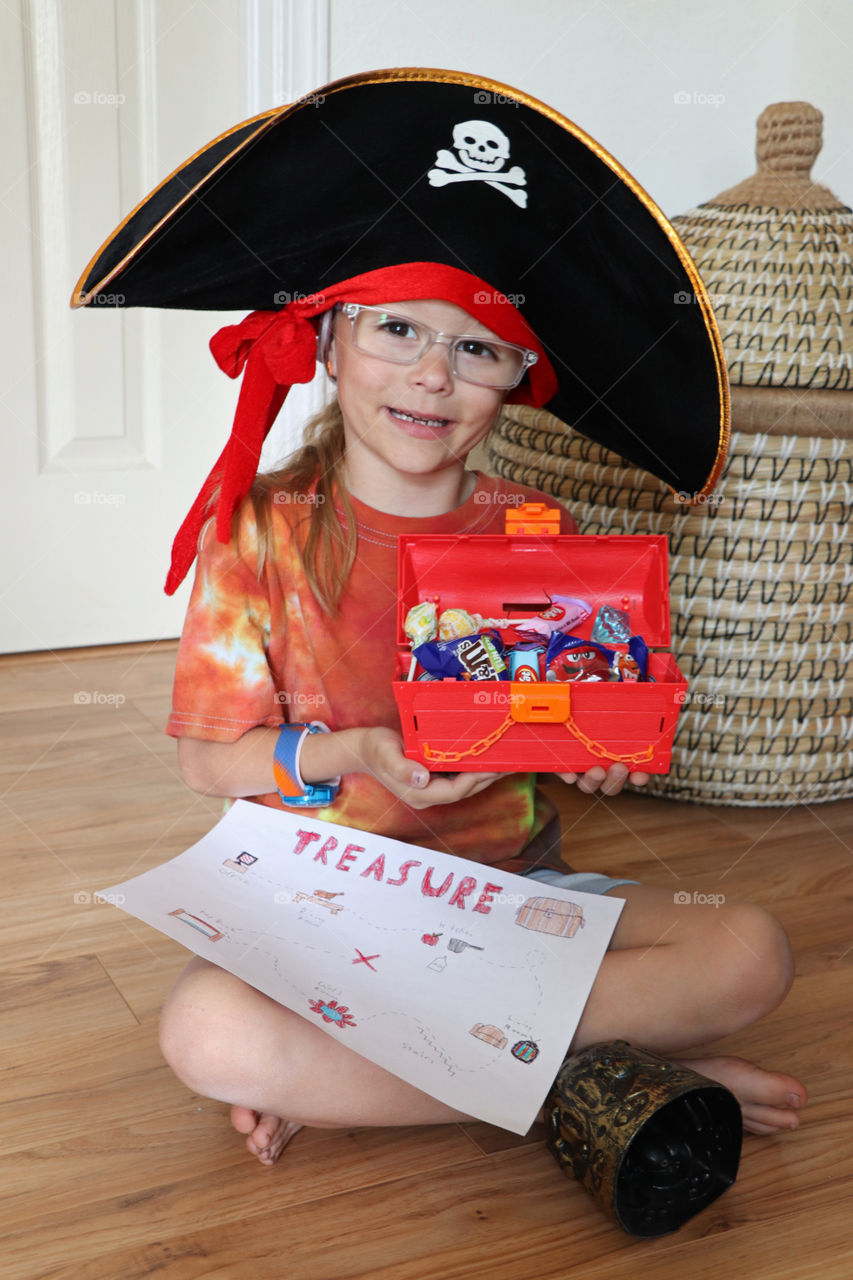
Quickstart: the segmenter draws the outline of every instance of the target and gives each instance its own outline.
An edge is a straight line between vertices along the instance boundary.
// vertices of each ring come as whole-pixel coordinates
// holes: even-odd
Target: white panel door
[[[175,531],[227,437],[238,388],[215,367],[206,345],[213,331],[236,318],[233,313],[183,313],[109,307],[71,311],[67,302],[76,279],[106,236],[148,191],[198,148],[245,117],[307,91],[326,79],[325,4],[307,0],[205,0],[7,0],[0,8],[0,72],[4,127],[0,131],[0,229],[6,278],[0,297],[0,401],[4,570],[0,582],[0,653],[164,638],[179,634],[189,584],[170,599],[161,591]],[[275,452],[289,450],[296,416],[291,406],[288,425],[277,431]],[[300,398],[297,414],[316,403],[316,391]]]

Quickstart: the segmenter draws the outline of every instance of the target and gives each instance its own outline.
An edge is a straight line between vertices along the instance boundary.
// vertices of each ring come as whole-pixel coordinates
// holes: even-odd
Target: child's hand
[[[503,774],[467,772],[453,775],[430,774],[424,765],[409,759],[403,754],[403,741],[399,734],[388,728],[376,727],[363,730],[359,753],[362,771],[369,773],[396,796],[414,809],[423,809],[436,805],[456,802],[485,789]]]
[[[627,779],[634,786],[645,786],[649,780],[649,774],[638,772],[630,773],[626,764],[614,763],[606,769],[602,766],[595,766],[580,777],[574,773],[564,773],[555,775],[567,783],[577,783],[578,790],[587,793],[594,793],[600,788],[602,795],[617,795],[622,789]]]

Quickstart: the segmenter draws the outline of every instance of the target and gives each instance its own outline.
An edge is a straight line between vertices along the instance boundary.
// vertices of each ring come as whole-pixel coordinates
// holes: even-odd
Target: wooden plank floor
[[[6,908],[2,918],[0,1225],[4,1280],[266,1279],[521,1280],[566,1277],[581,1280],[717,1280],[728,1275],[760,1280],[848,1280],[853,1273],[853,1087],[850,1001],[853,970],[853,801],[804,808],[759,810],[690,806],[629,794],[610,800],[583,796],[556,783],[573,863],[674,887],[752,899],[774,909],[790,933],[797,955],[798,978],[786,1003],[771,1018],[719,1047],[798,1073],[810,1088],[811,1102],[798,1134],[748,1139],[736,1187],[673,1237],[636,1243],[607,1221],[582,1189],[561,1175],[536,1130],[522,1140],[480,1123],[427,1129],[302,1132],[273,1170],[257,1165],[228,1126],[225,1106],[192,1095],[169,1073],[156,1048],[156,1011],[188,955],[177,944],[109,906],[93,902],[92,891],[167,860],[198,838],[219,818],[220,802],[192,795],[177,776],[174,744],[163,735],[175,646],[163,643],[0,659],[0,763]]]

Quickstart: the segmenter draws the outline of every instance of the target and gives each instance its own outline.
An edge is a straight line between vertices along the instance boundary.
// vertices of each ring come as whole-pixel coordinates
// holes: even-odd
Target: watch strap
[[[320,732],[330,732],[329,728],[321,722],[305,723],[285,723],[281,725],[274,750],[273,767],[277,790],[282,800],[289,806],[324,806],[334,802],[340,783],[340,776],[321,784],[306,783],[302,777],[299,766],[303,743],[308,734]]]

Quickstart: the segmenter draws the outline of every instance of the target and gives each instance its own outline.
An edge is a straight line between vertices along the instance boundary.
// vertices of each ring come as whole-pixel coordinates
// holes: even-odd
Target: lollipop
[[[478,617],[461,608],[450,608],[443,611],[438,622],[438,639],[442,641],[455,639],[476,633],[480,629],[478,623]]]
[[[490,628],[503,628],[512,625],[512,620],[506,617],[500,618],[487,618],[478,613],[473,613],[458,607],[445,609],[439,617],[438,626],[438,640],[450,640],[477,633]]]
[[[435,598],[423,601],[409,609],[405,620],[404,629],[413,649],[426,642],[435,639],[438,633],[437,610],[437,602]],[[417,661],[413,655],[408,675],[408,681],[413,679]]]

